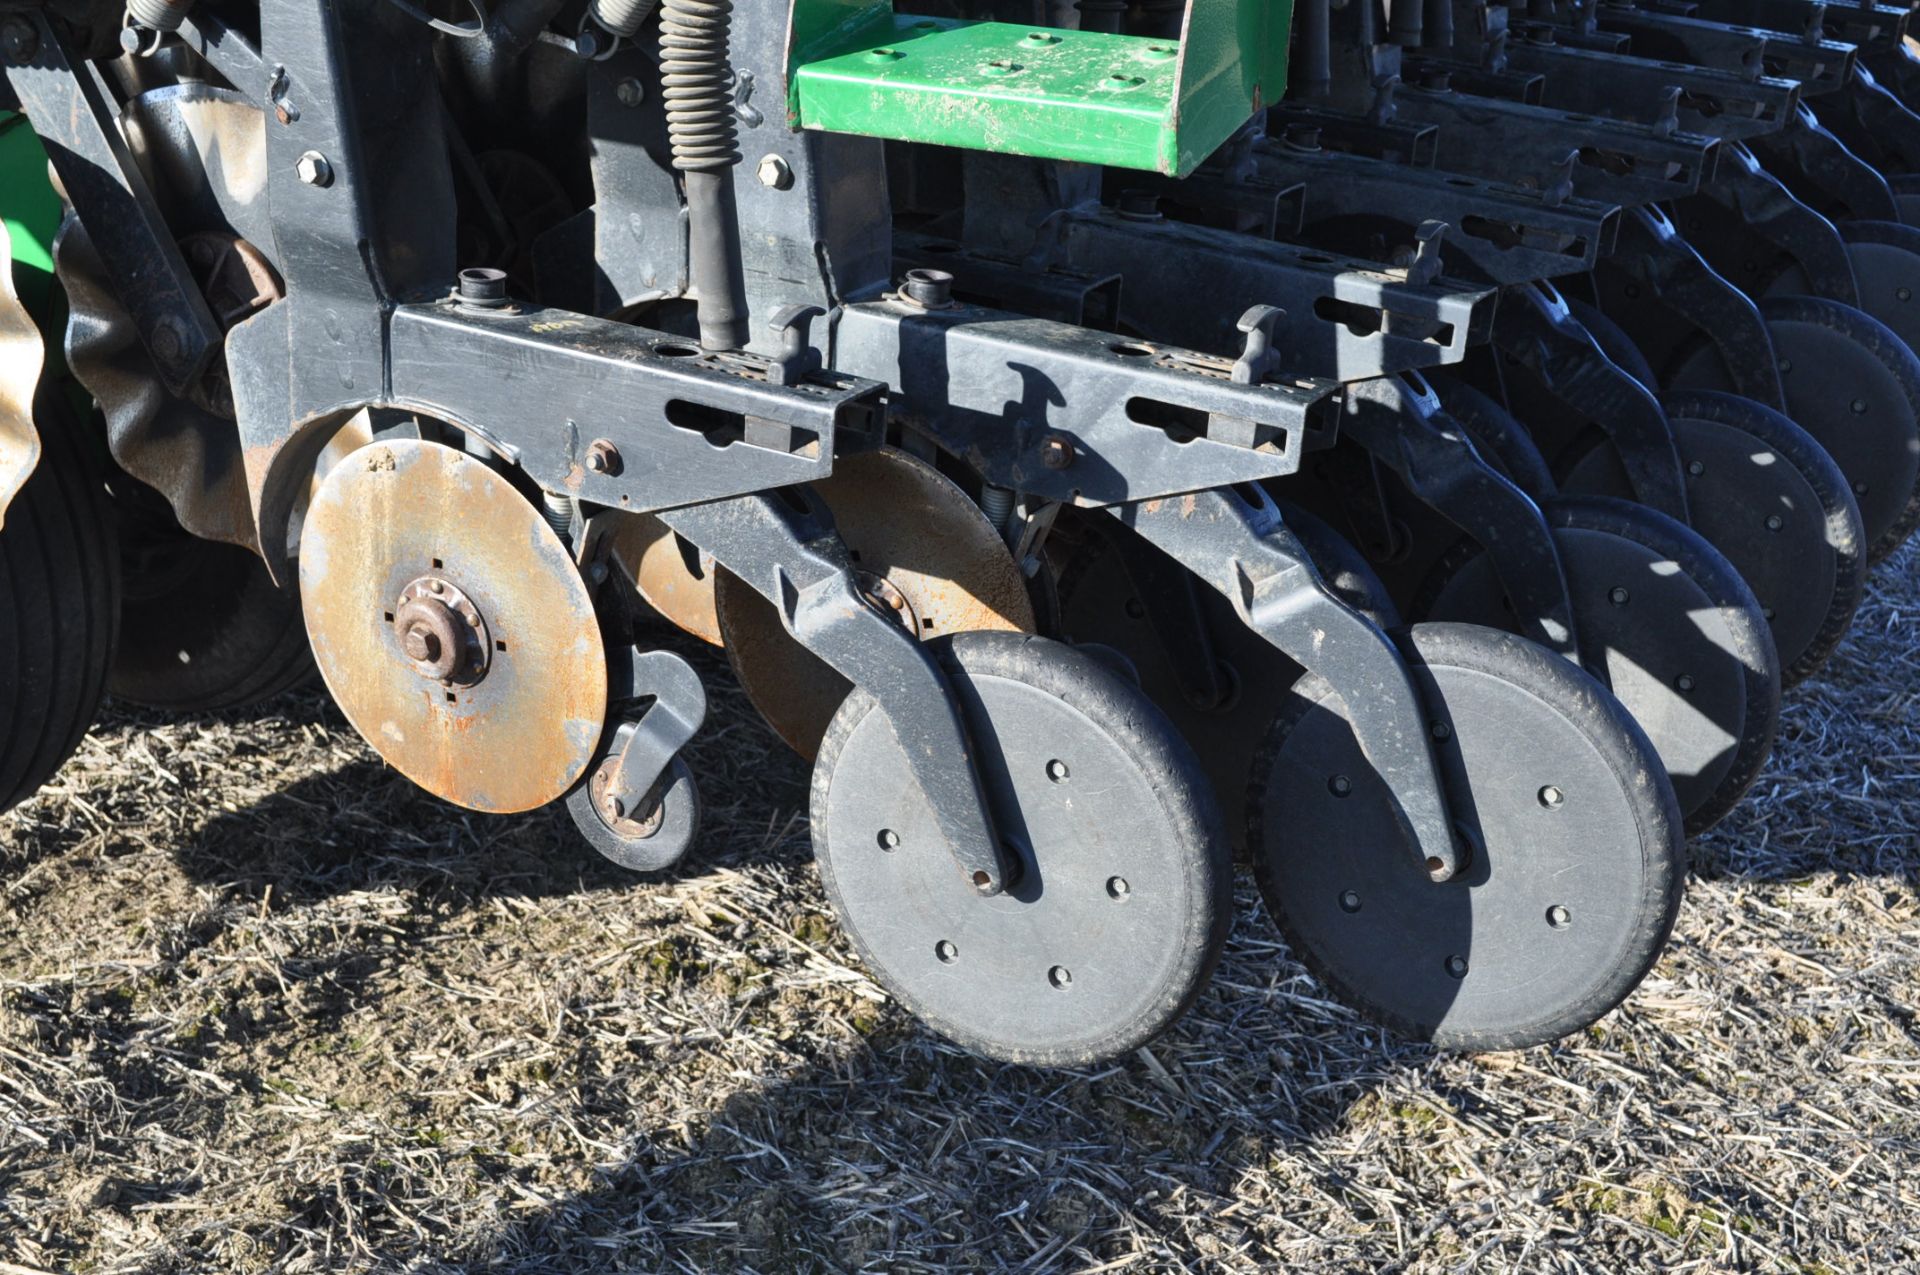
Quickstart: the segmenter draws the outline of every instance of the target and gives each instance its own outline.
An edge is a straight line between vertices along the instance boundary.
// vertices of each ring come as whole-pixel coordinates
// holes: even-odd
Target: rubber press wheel
[[[114,477],[126,585],[121,618],[121,642],[108,690],[119,700],[176,712],[206,712],[252,705],[310,679],[315,671],[297,589],[276,587],[259,555],[243,547],[194,537],[175,522],[162,497],[123,474]]]
[[[1899,546],[1920,520],[1920,360],[1890,328],[1859,309],[1838,302],[1807,296],[1772,296],[1759,303],[1771,336],[1786,398],[1787,414],[1826,450],[1845,475],[1858,503],[1866,535],[1868,562],[1877,562]],[[1726,390],[1731,388],[1715,351],[1703,346],[1668,377],[1673,388]]]
[[[985,630],[935,641],[970,736],[997,833],[1017,864],[1002,894],[982,898],[950,855],[887,718],[873,698],[857,690],[840,706],[820,747],[812,784],[811,827],[822,882],[863,961],[889,991],[935,1030],[981,1055],[1024,1064],[1082,1065],[1128,1053],[1166,1029],[1198,997],[1219,956],[1231,919],[1230,856],[1215,804],[1194,755],[1146,697],[1092,657],[1049,639]]]
[[[1620,1003],[1642,979],[1666,942],[1681,899],[1687,862],[1679,812],[1649,739],[1604,688],[1573,664],[1517,636],[1469,625],[1427,624],[1412,629],[1409,663],[1434,725],[1436,750],[1469,850],[1465,869],[1449,882],[1433,883],[1394,815],[1389,790],[1361,752],[1338,696],[1318,677],[1301,680],[1258,755],[1249,802],[1249,834],[1260,890],[1295,953],[1324,984],[1362,1013],[1398,1032],[1454,1050],[1496,1050],[1546,1043],[1581,1029]]]
[[[6,509],[0,531],[0,732],[0,811],[30,797],[70,756],[98,712],[114,651],[119,594],[118,564],[108,532],[110,522],[97,481],[74,433],[73,423],[53,406],[53,394],[42,393],[39,414],[41,453],[36,467]]]
[[[1847,631],[1864,590],[1864,529],[1856,502],[1838,465],[1813,438],[1783,414],[1744,397],[1712,391],[1678,391],[1661,397],[1685,468],[1691,525],[1731,563],[1752,590],[1767,619],[1780,660],[1783,684],[1791,686],[1818,669]],[[1596,438],[1589,450],[1567,466],[1561,481],[1566,490],[1585,494],[1629,496],[1628,480],[1612,448]]]
[[[1567,581],[1583,663],[1598,674],[1656,745],[1692,834],[1710,827],[1736,804],[1767,762],[1778,721],[1781,686],[1778,661],[1762,610],[1738,572],[1699,534],[1669,517],[1628,501],[1602,497],[1562,497],[1544,506]],[[1463,541],[1443,559],[1412,611],[1417,617],[1510,627],[1514,621],[1491,564],[1479,545]]]

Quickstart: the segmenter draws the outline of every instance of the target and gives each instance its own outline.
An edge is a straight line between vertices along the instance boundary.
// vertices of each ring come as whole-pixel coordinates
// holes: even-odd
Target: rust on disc
[[[609,536],[609,547],[619,569],[633,583],[641,598],[664,618],[681,629],[713,645],[723,645],[715,604],[715,565],[671,531],[660,519],[647,513],[620,518]]]
[[[331,692],[353,725],[393,767],[440,798],[477,810],[506,813],[536,808],[565,794],[585,771],[601,736],[609,701],[605,652],[590,597],[565,547],[528,501],[484,462],[448,447],[415,439],[370,443],[334,466],[314,496],[302,529],[299,567],[302,601],[316,660]],[[449,598],[455,613],[476,612],[466,631],[488,645],[451,677],[438,677],[417,634],[394,621],[411,600]]]
[[[840,534],[853,556],[863,590],[922,640],[972,630],[1035,631],[1035,617],[1024,579],[1003,539],[964,490],[923,461],[892,448],[836,459],[833,475],[813,486],[832,512]],[[849,683],[790,636],[775,607],[752,587],[722,568],[715,571],[715,607],[730,662],[753,704],[788,745],[810,760],[816,753],[830,719],[850,689]]]

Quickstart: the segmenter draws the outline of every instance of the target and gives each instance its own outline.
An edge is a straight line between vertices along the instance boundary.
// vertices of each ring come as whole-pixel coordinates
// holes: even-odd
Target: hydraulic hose
[[[689,218],[689,270],[696,301],[701,344],[706,349],[739,349],[747,343],[748,318],[731,168],[738,162],[728,45],[732,0],[662,0],[660,7],[663,91],[674,166],[683,173]]]

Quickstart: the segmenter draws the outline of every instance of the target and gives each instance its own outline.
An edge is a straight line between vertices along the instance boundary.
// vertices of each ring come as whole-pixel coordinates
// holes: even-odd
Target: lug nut
[[[585,461],[586,468],[593,473],[609,476],[616,476],[622,471],[623,461],[618,449],[610,440],[602,438],[595,440],[590,444]]]
[[[1045,467],[1052,470],[1063,470],[1071,466],[1075,459],[1075,450],[1071,441],[1062,434],[1050,434],[1041,443],[1041,458]]]
[[[330,163],[324,155],[316,151],[309,150],[297,158],[295,167],[297,176],[302,183],[318,188],[327,188],[333,183],[333,171]]]

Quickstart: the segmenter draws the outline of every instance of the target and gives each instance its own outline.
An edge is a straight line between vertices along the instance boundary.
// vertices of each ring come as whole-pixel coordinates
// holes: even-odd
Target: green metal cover
[[[54,281],[51,248],[62,214],[60,202],[49,181],[45,151],[23,116],[0,111],[0,220],[4,220],[11,245],[12,272],[19,297],[37,318],[43,316],[53,292]]]
[[[1174,176],[1187,174],[1284,89],[1291,0],[1188,0],[1179,42],[981,21],[969,22],[893,14],[889,4],[842,0],[793,0],[789,43],[789,123],[805,128],[1155,171]]]

